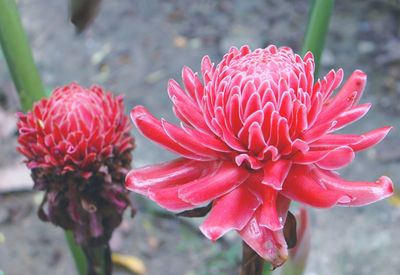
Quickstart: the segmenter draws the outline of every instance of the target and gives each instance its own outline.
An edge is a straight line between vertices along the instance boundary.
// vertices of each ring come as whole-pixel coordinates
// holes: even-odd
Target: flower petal
[[[193,181],[184,185],[179,188],[179,198],[194,205],[200,205],[219,197],[231,191],[237,187],[249,177],[249,173],[246,169],[236,166],[236,164],[229,162],[222,162],[221,166],[215,171],[202,178]]]
[[[227,194],[215,200],[213,203],[211,211],[201,226],[200,229],[205,236],[211,240],[215,241],[229,231],[233,229],[241,231],[251,218],[258,207],[261,203],[255,194],[254,194],[247,188],[243,184]]]
[[[347,195],[337,191],[328,189],[320,183],[320,181],[313,170],[317,167],[309,165],[293,165],[288,175],[281,191],[283,195],[292,200],[315,207],[325,208],[329,208],[336,205],[340,201],[349,203],[352,199]]]
[[[347,111],[343,112],[337,117],[335,119],[337,123],[336,124],[330,131],[332,132],[341,129],[346,126],[358,120],[364,116],[369,110],[371,108],[371,104],[367,102],[367,104],[358,105],[358,106],[352,108]]]
[[[345,194],[351,198],[351,201],[345,202],[338,201],[338,205],[349,206],[363,206],[387,198],[393,194],[393,184],[389,177],[384,176],[380,177],[376,182],[352,182],[344,180],[340,176],[333,172],[320,169],[316,169],[315,172],[316,176],[320,178],[325,186],[329,189]]]
[[[183,211],[195,208],[196,206],[180,199],[178,194],[179,186],[160,187],[158,186],[152,186],[148,188],[148,197],[162,207],[171,211]]]
[[[188,135],[183,129],[176,126],[162,119],[161,124],[165,132],[173,141],[181,146],[197,155],[211,158],[220,159],[224,157],[221,153],[214,150],[201,144],[197,139],[198,138]]]
[[[193,138],[196,138],[199,143],[216,151],[223,152],[228,152],[228,153],[232,151],[228,146],[219,139],[214,136],[214,135],[195,130],[189,127],[185,127],[183,124],[182,128],[185,132]]]
[[[331,150],[317,151],[309,151],[305,153],[297,153],[292,159],[293,162],[297,164],[302,164],[304,165],[316,163],[323,168],[328,169],[338,169],[343,167],[349,164],[353,160],[355,155],[353,149],[348,146],[341,146],[335,148]]]
[[[142,194],[147,195],[148,188],[151,186],[156,185],[160,187],[165,187],[173,185],[180,185],[192,181],[208,172],[214,170],[218,167],[218,162],[202,162],[181,158],[171,161],[131,170],[126,177],[126,188],[132,191]]]
[[[275,162],[274,161],[270,161],[265,164],[263,168],[264,175],[263,176],[262,183],[275,189],[276,190],[280,190],[282,189],[282,185],[289,171],[292,164],[292,161],[282,159]]]
[[[338,94],[337,94],[332,103],[345,99],[355,92],[357,92],[357,95],[354,101],[354,104],[357,104],[361,97],[365,88],[367,80],[367,75],[363,72],[360,70],[355,70],[348,79],[340,90]]]
[[[136,126],[144,136],[157,143],[169,150],[181,155],[187,158],[198,160],[211,160],[212,158],[208,157],[200,156],[184,148],[178,144],[167,135],[164,130],[162,126],[160,121],[150,114],[145,107],[141,106],[137,106],[131,110],[131,115],[132,119]]]
[[[291,170],[287,178],[283,187],[282,194],[289,198],[315,207],[328,208],[336,205],[359,206],[365,205],[385,198],[389,196],[393,193],[393,185],[390,179],[386,177],[382,177],[375,182],[349,182],[342,179],[337,175],[330,171],[324,170],[312,165],[306,166],[298,165],[294,165]]]
[[[282,265],[286,260],[288,256],[288,252],[286,242],[282,230],[276,231],[272,231],[263,226],[260,225],[257,213],[239,233],[242,239],[259,255],[265,260],[271,263],[275,267]]]
[[[373,146],[377,144],[382,141],[382,140],[388,133],[392,128],[393,127],[387,126],[366,133],[362,135],[361,136],[362,140],[357,143],[350,145],[351,148],[355,151],[359,151],[364,150]]]

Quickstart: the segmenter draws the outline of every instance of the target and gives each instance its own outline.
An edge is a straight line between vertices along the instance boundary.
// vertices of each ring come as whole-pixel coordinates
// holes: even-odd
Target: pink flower
[[[134,147],[134,140],[130,133],[129,117],[124,114],[123,100],[121,96],[115,97],[98,86],[85,88],[74,83],[56,89],[48,99],[43,99],[36,103],[31,112],[18,114],[19,144],[18,151],[25,156],[27,165],[32,171],[32,177],[35,183],[34,189],[47,191],[39,210],[39,215],[42,220],[49,221],[65,229],[73,230],[78,243],[95,243],[107,241],[111,235],[112,231],[121,221],[123,211],[130,205],[128,194],[123,185],[125,176],[130,168],[131,152]]]
[[[19,113],[18,129],[20,134],[18,140],[19,144],[18,151],[27,158],[27,164],[30,169],[39,167],[44,168],[53,167],[61,174],[71,171],[76,171],[87,177],[92,173],[95,166],[113,156],[133,148],[133,139],[130,133],[128,119],[124,114],[123,101],[122,97],[114,98],[111,93],[105,94],[100,86],[93,86],[88,89],[73,83],[67,86],[56,89],[49,99],[44,99],[35,104],[32,111],[27,114]]]
[[[349,182],[339,177],[334,170],[347,166],[354,158],[355,152],[368,148],[380,142],[392,127],[384,127],[361,135],[349,134],[334,134],[334,132],[359,119],[369,111],[370,104],[358,104],[366,83],[366,74],[356,70],[336,95],[331,95],[343,79],[343,70],[331,71],[321,80],[314,81],[314,62],[312,54],[308,52],[303,59],[286,47],[278,48],[272,45],[264,49],[258,49],[252,52],[246,45],[240,49],[232,48],[217,66],[213,65],[207,55],[203,58],[201,68],[203,81],[186,66],[182,73],[184,89],[174,80],[169,81],[168,90],[175,114],[182,122],[180,127],[154,117],[142,106],[135,107],[131,113],[132,120],[144,136],[183,157],[163,164],[132,170],[125,179],[127,188],[148,197],[164,208],[174,211],[193,209],[212,202],[211,211],[199,229],[211,240],[216,240],[230,230],[236,230],[244,241],[266,260],[277,266],[282,264],[287,257],[287,247],[282,232],[290,201],[294,200],[315,207],[328,208],[336,205],[355,206],[365,205],[390,196],[393,190],[392,181],[384,176],[373,182]]]

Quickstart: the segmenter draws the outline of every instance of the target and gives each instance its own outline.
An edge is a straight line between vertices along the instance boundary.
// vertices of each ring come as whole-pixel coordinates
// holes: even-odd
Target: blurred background
[[[69,20],[68,4],[66,0],[18,0],[18,5],[23,23],[30,41],[35,59],[46,87],[50,91],[55,87],[74,81],[87,86],[96,83],[117,94],[125,94],[126,113],[135,105],[144,105],[157,116],[175,121],[166,90],[168,78],[173,78],[180,82],[181,67],[186,65],[199,72],[201,57],[208,54],[216,64],[231,46],[239,47],[247,43],[253,49],[271,44],[290,46],[297,51],[301,50],[310,1],[254,0],[249,1],[233,0],[170,0],[103,0],[96,18],[84,32],[78,35]],[[336,1],[320,70],[320,76],[332,69],[344,68],[346,79],[354,69],[361,69],[368,73],[368,83],[363,101],[373,103],[373,107],[367,116],[345,131],[359,133],[386,125],[396,126],[385,140],[374,148],[359,154],[353,164],[340,172],[348,179],[373,181],[383,174],[388,175],[397,185],[400,177],[400,0],[355,0],[351,1]],[[15,112],[19,109],[18,99],[3,56],[0,51],[0,269],[7,274],[74,274],[74,264],[67,248],[62,229],[40,222],[36,213],[42,194],[31,192],[32,182],[20,156],[15,152],[16,142]],[[312,247],[305,275],[363,274],[398,274],[400,267],[400,204],[396,198],[361,208],[318,210],[312,210]],[[113,250],[139,257],[145,262],[149,274],[181,274],[185,275],[236,274],[240,256],[240,242],[234,233],[215,243],[208,241],[197,229],[198,221],[166,215],[161,209],[137,196],[133,196],[138,212],[134,220],[127,217],[114,235],[111,243]],[[174,158],[172,154],[143,139],[134,129],[137,147],[134,152],[133,166],[137,167]],[[117,269],[115,274],[129,274]]]

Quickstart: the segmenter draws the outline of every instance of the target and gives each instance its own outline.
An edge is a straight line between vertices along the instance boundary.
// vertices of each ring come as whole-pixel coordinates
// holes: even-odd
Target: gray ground
[[[46,86],[50,89],[74,81],[84,85],[98,83],[118,94],[125,92],[127,111],[136,104],[144,104],[157,115],[174,121],[166,91],[166,83],[169,78],[179,79],[181,67],[187,65],[197,72],[202,55],[207,54],[216,62],[230,46],[249,44],[252,48],[263,47],[269,44],[288,45],[299,50],[305,28],[309,1],[254,0],[250,1],[207,0],[197,1],[125,0],[113,1],[105,0],[96,21],[83,35],[77,36],[67,18],[67,2],[60,0],[19,0],[18,5],[33,49],[34,55]],[[374,102],[374,107],[364,119],[348,131],[361,132],[385,125],[392,125],[396,127],[380,145],[358,156],[354,163],[343,171],[344,176],[351,179],[374,180],[382,174],[390,176],[397,185],[400,178],[399,120],[400,112],[400,29],[400,2],[395,0],[337,1],[320,72],[325,73],[331,68],[343,67],[347,77],[355,68],[368,72],[369,81],[364,102]],[[338,208],[312,211],[312,250],[306,272],[310,275],[341,274],[357,275],[364,274],[400,274],[400,239],[398,235],[400,224],[400,209],[384,201],[362,208]],[[239,242],[231,239],[213,244],[202,237],[182,220],[157,218],[141,211],[134,220],[126,220],[112,242],[115,249],[144,259],[150,274],[235,274],[238,260],[230,244]],[[72,260],[66,248],[61,229],[39,222],[35,212],[40,195],[28,192],[0,194],[0,231],[6,239],[0,245],[0,269],[7,274],[73,274],[74,268]],[[140,166],[174,157],[145,140],[135,131],[138,146],[134,153],[134,166]],[[3,107],[9,115],[17,109],[16,98],[4,61],[0,56],[0,86]],[[0,167],[20,162],[15,150],[15,136],[4,130],[7,125],[2,125]],[[149,205],[136,197],[136,203],[140,210],[149,209]]]

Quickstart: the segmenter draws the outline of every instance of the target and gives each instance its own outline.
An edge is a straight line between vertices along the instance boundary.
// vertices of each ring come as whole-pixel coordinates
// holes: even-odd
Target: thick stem
[[[112,269],[112,265],[111,252],[110,248],[108,244],[104,245],[93,246],[89,245],[87,246],[82,246],[86,256],[89,267],[87,275],[111,275]]]
[[[262,275],[263,273],[264,260],[251,248],[243,241],[242,246],[242,261],[241,266],[240,275]]]
[[[33,59],[31,50],[19,16],[15,1],[16,0],[0,0],[0,43],[2,48],[13,80],[19,94],[22,109],[26,111],[32,108],[33,103],[45,96],[45,92],[38,72]]]

